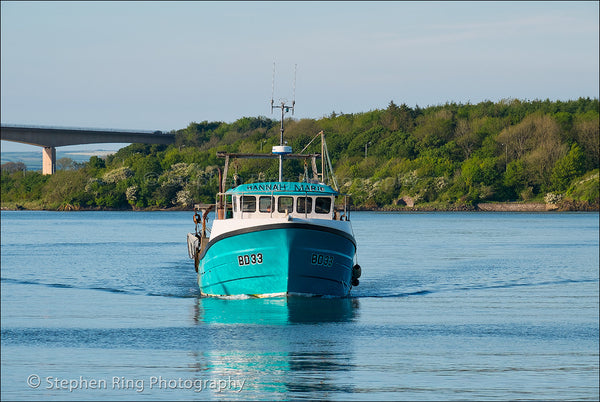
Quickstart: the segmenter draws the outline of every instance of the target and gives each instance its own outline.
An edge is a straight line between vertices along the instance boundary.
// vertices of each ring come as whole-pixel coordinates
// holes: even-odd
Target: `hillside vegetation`
[[[597,209],[599,200],[599,99],[580,98],[572,101],[523,101],[515,99],[474,104],[448,104],[423,108],[391,103],[386,109],[354,114],[333,114],[319,119],[286,120],[285,140],[299,153],[320,130],[324,131],[332,163],[342,191],[351,194],[353,205],[358,208],[406,208],[405,203],[418,208],[443,209],[468,209],[482,202],[548,202],[578,209]],[[15,163],[2,165],[2,206],[44,209],[134,209],[188,207],[197,202],[213,202],[218,188],[218,173],[224,162],[216,157],[216,151],[267,153],[279,140],[279,122],[265,117],[244,117],[232,123],[212,122],[190,123],[186,128],[174,131],[177,143],[168,146],[132,144],[103,159],[92,157],[89,162],[81,165],[67,159],[60,160],[57,173],[47,177],[38,172],[24,171]],[[278,180],[276,160],[238,160],[230,165],[228,181],[235,179],[237,183]],[[284,179],[301,180],[307,170],[302,161],[291,161],[285,164]],[[318,139],[304,152],[321,152]]]

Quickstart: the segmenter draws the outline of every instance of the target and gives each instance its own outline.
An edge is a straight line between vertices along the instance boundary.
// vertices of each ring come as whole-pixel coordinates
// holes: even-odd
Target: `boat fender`
[[[359,279],[355,278],[353,278],[352,281],[352,286],[356,287],[357,286],[358,286],[360,282],[359,283]]]
[[[187,237],[188,255],[190,259],[195,259],[198,253],[199,246],[200,242],[197,235],[192,233],[188,233]]]
[[[357,279],[361,277],[362,269],[361,271],[361,266],[358,264],[357,264],[353,266],[352,271],[352,278],[356,278]]]

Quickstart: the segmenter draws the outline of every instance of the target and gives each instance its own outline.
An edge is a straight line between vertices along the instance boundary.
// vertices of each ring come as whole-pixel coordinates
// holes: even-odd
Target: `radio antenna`
[[[292,115],[294,113],[295,103],[296,70],[297,66],[296,63],[294,72],[293,93],[293,98],[292,105],[286,105],[286,100],[281,100],[280,105],[275,105],[273,97],[274,93],[275,61],[273,64],[272,100],[271,98],[271,113],[273,113],[273,109],[277,108],[281,110],[281,118],[280,137],[279,146],[273,146],[272,153],[277,154],[279,158],[279,182],[283,181],[282,180],[282,164],[284,155],[290,154],[292,150],[291,146],[287,146],[287,142],[284,143],[283,137],[284,131],[284,116],[286,112],[292,111]]]
[[[292,106],[291,111],[292,109],[292,116],[294,113],[295,100],[296,82],[297,64],[295,64],[294,71],[293,91],[293,97]]]
[[[271,114],[273,113],[274,103],[274,90],[275,72],[275,61],[273,61],[273,65],[272,82],[272,88],[271,107]]]

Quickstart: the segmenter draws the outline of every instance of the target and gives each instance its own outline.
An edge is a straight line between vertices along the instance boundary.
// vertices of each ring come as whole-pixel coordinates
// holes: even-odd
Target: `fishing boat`
[[[284,113],[294,108],[283,103],[275,106],[271,100],[271,108],[281,108],[281,125],[279,146],[272,146],[272,154],[248,154],[219,152],[216,156],[226,159],[215,204],[196,204],[194,210],[195,233],[188,233],[188,252],[195,264],[200,291],[203,296],[240,296],[265,297],[295,295],[328,296],[347,297],[353,286],[358,286],[362,268],[355,262],[357,245],[350,222],[346,195],[340,193],[331,167],[323,132],[318,133],[321,137],[321,154],[294,154],[283,138]],[[278,181],[241,184],[225,190],[230,160],[239,158],[270,158],[280,160]],[[311,160],[313,177],[309,179],[308,168],[303,180],[296,182],[284,181],[282,177],[282,164],[289,159],[303,159],[306,167]],[[215,212],[212,227],[208,228],[209,214]],[[321,174],[317,172],[316,161],[321,158]],[[325,174],[324,152],[330,172]],[[325,177],[330,178],[331,184],[325,184]]]

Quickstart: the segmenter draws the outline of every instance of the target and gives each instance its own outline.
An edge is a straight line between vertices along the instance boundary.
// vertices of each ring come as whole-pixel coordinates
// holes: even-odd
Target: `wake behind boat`
[[[292,154],[292,149],[283,142],[283,114],[291,108],[281,103],[282,112],[280,145],[273,147],[272,154],[245,154],[217,153],[219,157],[225,158],[224,172],[215,204],[196,205],[194,219],[196,226],[195,233],[188,233],[188,250],[190,258],[194,259],[201,294],[207,296],[223,296],[246,295],[262,297],[296,294],[312,295],[347,296],[353,286],[358,286],[361,269],[355,261],[357,247],[347,209],[347,197],[339,193],[333,178],[335,189],[324,183],[323,162],[321,175],[317,171],[315,159],[322,158],[322,154]],[[279,180],[275,182],[241,184],[224,192],[229,162],[233,158],[279,158]],[[309,179],[306,173],[304,182],[288,182],[282,180],[282,164],[284,159],[312,159],[313,178]],[[211,229],[207,229],[208,215],[216,206],[216,216]],[[326,151],[326,144],[321,131],[322,150]],[[340,208],[342,197],[345,203]]]

